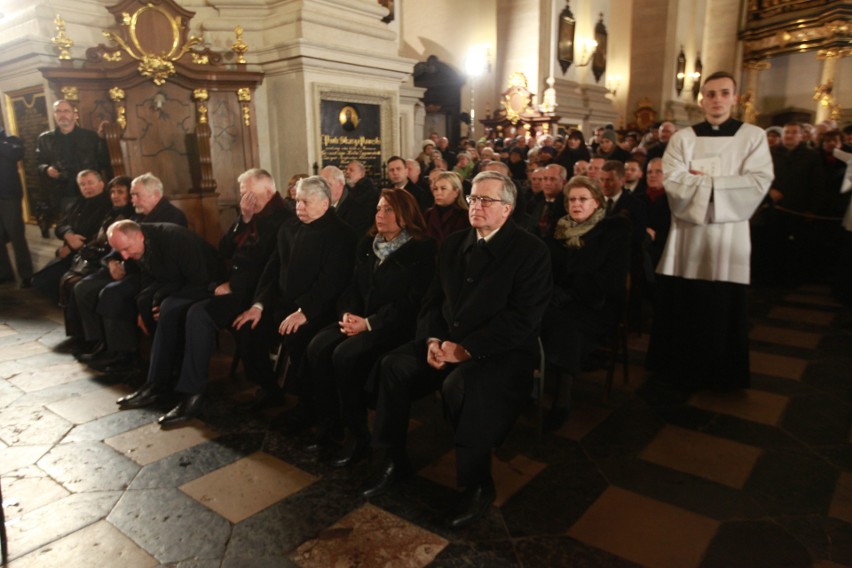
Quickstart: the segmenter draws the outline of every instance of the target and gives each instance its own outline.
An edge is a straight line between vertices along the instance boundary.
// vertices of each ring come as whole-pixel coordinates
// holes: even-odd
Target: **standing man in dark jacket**
[[[109,161],[104,143],[95,132],[76,126],[77,114],[73,106],[69,101],[62,99],[53,104],[56,129],[42,133],[38,138],[36,154],[38,163],[38,170],[42,183],[42,190],[52,209],[52,214],[57,217],[77,196],[76,178],[81,170],[95,170],[103,177],[109,170]]]
[[[176,389],[182,396],[182,402],[159,420],[162,427],[176,426],[190,420],[198,413],[207,384],[209,363],[214,350],[216,332],[230,326],[236,316],[249,307],[259,278],[268,259],[273,253],[277,231],[285,220],[295,217],[276,189],[274,179],[266,170],[252,168],[239,176],[241,214],[220,240],[219,249],[221,256],[227,260],[230,268],[228,278],[213,289],[214,297],[195,302],[193,298],[167,298],[163,305],[153,345],[147,383],[138,391],[122,401],[122,408],[137,408],[149,405],[156,401],[166,387],[181,344],[181,324],[185,321],[184,356]]]
[[[447,412],[454,426],[458,484],[467,488],[448,520],[449,527],[459,528],[474,522],[486,512],[496,495],[491,472],[491,450],[503,442],[531,391],[533,369],[538,357],[537,337],[542,317],[549,302],[553,284],[549,252],[545,244],[516,225],[511,216],[517,194],[512,180],[497,172],[481,172],[473,181],[469,213],[472,229],[448,236],[440,250],[435,277],[424,299],[415,340],[384,356],[379,363],[379,385],[374,434],[376,447],[387,449],[387,457],[377,477],[370,482],[363,496],[370,498],[381,495],[413,471],[405,448],[411,403],[429,393],[441,388]]]
[[[24,145],[20,138],[7,135],[4,129],[0,126],[0,284],[14,281],[15,277],[11,265],[6,245],[11,242],[14,252],[18,274],[22,287],[30,287],[33,273],[32,261],[25,234],[21,203],[23,195],[23,189],[18,169],[18,162],[24,158]]]

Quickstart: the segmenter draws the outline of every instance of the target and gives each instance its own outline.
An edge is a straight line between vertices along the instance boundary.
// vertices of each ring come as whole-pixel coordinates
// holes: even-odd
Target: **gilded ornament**
[[[207,117],[208,111],[208,106],[204,103],[200,103],[198,106],[198,122],[201,124],[206,124],[208,121]]]
[[[102,58],[106,61],[111,62],[118,62],[122,61],[122,51],[116,51],[111,53],[104,53]]]
[[[244,30],[241,26],[237,26],[234,30],[236,37],[236,41],[231,46],[232,51],[237,55],[236,63],[240,64],[246,64],[245,54],[249,48],[242,38]]]
[[[250,102],[252,99],[251,94],[251,90],[248,88],[241,88],[237,90],[238,100],[241,102]]]
[[[193,99],[197,101],[204,101],[208,100],[209,96],[207,89],[195,89],[193,92]]]
[[[74,86],[65,86],[67,87],[62,87],[61,91],[65,100],[72,101],[79,101],[78,88]]]
[[[121,101],[125,99],[125,91],[118,87],[114,87],[109,90],[109,95],[111,100],[115,102]]]
[[[209,56],[205,55],[194,52],[190,52],[193,63],[201,65],[205,65],[209,64]]]
[[[249,106],[248,107],[247,105],[242,107],[243,119],[245,126],[250,126],[251,124],[251,114]]]
[[[65,29],[65,21],[57,14],[54,22],[57,34],[50,40],[59,51],[58,59],[62,61],[67,60],[71,60],[69,49],[73,46],[74,42],[67,35]]]
[[[169,76],[175,74],[175,68],[172,62],[157,56],[145,55],[140,61],[138,68],[139,72],[144,76],[152,78],[154,83],[159,86],[163,84]]]

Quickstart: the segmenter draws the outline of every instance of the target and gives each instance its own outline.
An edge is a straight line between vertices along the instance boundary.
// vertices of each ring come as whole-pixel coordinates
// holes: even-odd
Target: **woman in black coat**
[[[319,417],[320,430],[316,448],[329,449],[340,436],[340,418],[354,439],[354,444],[333,461],[332,466],[341,467],[362,460],[370,454],[370,439],[367,427],[367,409],[364,387],[372,364],[382,354],[414,338],[417,314],[423,296],[434,272],[436,243],[426,236],[424,222],[415,199],[405,190],[385,189],[378,203],[374,226],[358,246],[353,280],[349,290],[341,297],[340,321],[320,331],[310,343],[307,353],[312,377],[325,401],[320,407],[325,415]]]
[[[574,168],[575,164],[579,161],[588,161],[592,158],[584,139],[582,132],[578,130],[572,130],[569,134],[565,145],[555,158],[554,163],[561,165],[566,168],[569,177],[573,176]]]
[[[456,172],[441,172],[436,177],[431,187],[435,204],[425,212],[424,217],[426,235],[436,240],[439,247],[445,238],[454,232],[469,228],[468,209],[464,196],[461,177]]]
[[[541,333],[547,364],[547,370],[559,376],[557,394],[546,424],[549,429],[557,429],[566,419],[569,411],[571,385],[585,358],[599,346],[614,326],[624,308],[625,286],[630,261],[630,222],[620,215],[606,217],[602,204],[606,201],[600,189],[589,177],[576,176],[565,186],[565,205],[569,214],[559,220],[550,244],[554,281],[554,290],[550,306],[543,320]]]

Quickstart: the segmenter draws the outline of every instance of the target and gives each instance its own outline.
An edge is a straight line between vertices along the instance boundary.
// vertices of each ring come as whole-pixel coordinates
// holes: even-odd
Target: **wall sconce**
[[[614,75],[607,78],[606,83],[606,87],[615,98],[618,89],[623,79],[621,75]]]
[[[701,86],[701,79],[703,70],[703,66],[702,62],[700,58],[700,52],[696,55],[696,59],[694,67],[694,71],[691,75],[693,80],[692,87],[692,92],[693,98],[696,102],[699,95]]]
[[[559,15],[558,26],[557,49],[557,58],[564,75],[574,60],[574,41],[576,22],[570,8],[569,2]]]
[[[598,42],[590,38],[581,39],[581,43],[583,48],[581,57],[577,67],[584,67],[591,64],[596,52],[597,52]]]
[[[686,75],[686,59],[682,45],[677,58],[676,73],[676,92],[679,97],[684,88]]]
[[[599,82],[600,78],[605,73],[607,64],[606,58],[607,54],[608,33],[603,20],[603,13],[601,13],[599,21],[595,27],[595,50],[592,57],[592,69],[596,82]]]

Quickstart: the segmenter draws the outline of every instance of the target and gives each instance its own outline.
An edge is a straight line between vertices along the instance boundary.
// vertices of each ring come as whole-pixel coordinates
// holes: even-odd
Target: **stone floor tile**
[[[299,547],[290,557],[302,568],[325,568],[331,566],[357,566],[370,567],[393,566],[403,568],[418,568],[428,565],[447,546],[448,541],[370,504],[365,504]]]
[[[3,490],[3,502],[7,519],[11,520],[41,507],[59,500],[69,495],[69,491],[52,479],[44,475],[37,477],[20,476],[23,470],[18,470],[12,475],[7,475],[2,478]]]
[[[53,365],[20,373],[8,381],[25,392],[32,392],[55,386],[72,382],[93,376],[92,371],[87,367],[77,362],[73,361]]]
[[[692,406],[713,412],[735,416],[743,419],[770,425],[777,425],[783,415],[789,400],[787,397],[753,389],[728,393],[702,392],[694,395],[688,403]]]
[[[722,524],[706,552],[701,568],[760,567],[811,568],[812,559],[807,549],[790,534],[773,521],[755,520],[753,521],[733,521]]]
[[[17,334],[18,332],[13,329],[6,324],[0,323],[0,337],[4,337]]]
[[[757,325],[750,330],[749,334],[750,340],[777,344],[786,346],[810,349],[816,349],[822,339],[822,334],[779,327],[775,326]]]
[[[554,434],[570,439],[579,441],[587,434],[600,424],[612,413],[612,409],[601,406],[591,405],[576,405],[572,409],[568,420],[562,427],[554,432]]]
[[[139,428],[108,438],[105,442],[134,461],[141,465],[146,465],[180,451],[216,437],[216,433],[197,420],[185,427],[171,430],[162,430],[157,423],[148,424]]]
[[[666,425],[638,456],[643,459],[659,465],[694,475],[739,489],[743,487],[761,453],[761,449],[676,426]]]
[[[39,407],[10,407],[0,411],[0,440],[11,446],[24,445],[40,445],[57,443],[70,429],[72,424],[46,409]]]
[[[116,413],[120,411],[115,402],[126,389],[122,387],[106,387],[91,392],[61,400],[47,405],[50,410],[72,423],[79,425]]]
[[[31,392],[25,394],[13,402],[10,406],[46,406],[63,400],[81,396],[102,389],[103,385],[94,380],[90,377],[78,377],[75,381],[59,384]]]
[[[50,450],[51,445],[26,446],[22,445],[7,447],[2,450],[2,460],[0,460],[0,475],[4,475],[24,467],[35,464],[46,452]]]
[[[611,486],[600,497],[568,531],[568,535],[581,541],[639,564],[661,568],[689,568],[698,566],[707,547],[719,526],[718,522],[700,515]]]
[[[22,556],[47,544],[81,529],[107,516],[121,496],[121,492],[95,492],[89,493],[73,494],[20,516],[7,522],[7,530],[10,546],[10,556],[14,558]]]
[[[91,440],[99,441],[119,435],[140,427],[154,423],[162,412],[155,409],[141,409],[136,411],[124,411],[116,412],[74,427],[63,439],[63,443]],[[113,401],[113,407],[118,408]],[[129,387],[126,392],[130,392]]]
[[[39,549],[15,561],[9,568],[40,568],[51,566],[66,568],[89,568],[93,567],[122,566],[130,568],[152,568],[159,565],[158,561],[143,550],[109,523],[105,521],[100,521]]]
[[[4,362],[23,358],[49,352],[49,348],[36,341],[32,341],[18,345],[17,345],[12,349],[5,349],[0,352],[0,362]]]
[[[836,485],[833,497],[829,509],[828,516],[844,521],[852,526],[852,473],[848,472],[841,472],[840,476]]]
[[[592,568],[641,568],[639,564],[634,563],[564,535],[543,535],[525,539],[520,539],[515,542],[515,548],[518,560],[508,566],[560,568],[587,567]],[[491,564],[473,564],[479,566],[491,566]]]
[[[13,385],[8,381],[0,379],[0,409],[7,407],[19,399],[25,394],[22,391]]]
[[[179,489],[202,504],[216,512],[235,524],[240,522],[262,510],[315,482],[317,478],[263,452],[257,452],[253,454],[183,485]]]
[[[831,313],[823,311],[789,307],[781,306],[777,306],[770,309],[768,317],[772,319],[815,325],[816,326],[829,326],[833,321],[835,316]]]
[[[497,492],[494,505],[500,507],[504,504],[545,468],[548,465],[519,454],[506,461],[500,459],[496,456],[492,458],[492,472]],[[453,489],[457,488],[455,452],[451,451],[444,454],[437,460],[420,469],[417,475]]]
[[[126,491],[107,517],[108,521],[162,563],[173,563],[198,558],[221,558],[231,533],[231,527],[228,521],[174,488],[134,491]]]
[[[766,353],[758,351],[750,351],[750,368],[752,373],[756,373],[795,380],[800,380],[805,372],[808,362],[802,359],[785,356]]]
[[[88,441],[57,445],[41,459],[37,465],[69,490],[76,493],[109,490],[125,490],[141,467],[111,447],[101,442]]]

